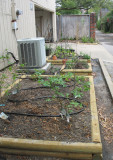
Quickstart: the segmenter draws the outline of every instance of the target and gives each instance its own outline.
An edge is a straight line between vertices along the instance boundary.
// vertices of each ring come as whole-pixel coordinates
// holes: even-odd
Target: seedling
[[[82,61],[81,62],[78,55],[75,56],[73,53],[72,55],[72,59],[67,61],[66,64],[66,68],[69,69],[83,68],[89,68],[88,64],[86,63],[88,62]]]
[[[70,57],[72,57],[71,53],[72,55],[72,51],[74,53],[72,50],[72,49],[63,48],[62,46],[57,46],[55,52],[54,50],[54,54],[58,57],[56,58],[67,59]]]
[[[91,59],[91,57],[89,55],[82,52],[80,52],[80,57],[81,55],[83,59]]]
[[[94,43],[96,41],[94,39],[89,37],[83,36],[81,39],[83,43]]]

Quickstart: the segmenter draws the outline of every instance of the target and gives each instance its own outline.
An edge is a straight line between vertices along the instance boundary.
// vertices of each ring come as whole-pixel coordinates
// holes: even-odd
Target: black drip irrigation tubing
[[[23,113],[9,112],[5,112],[5,114],[15,115],[20,116],[32,116],[41,118],[45,117],[43,118],[50,117],[63,117],[59,114],[60,115],[43,115],[31,114]],[[81,111],[74,112],[69,114],[70,116],[73,115],[81,113],[81,112],[85,110],[83,109],[79,110]]]
[[[19,59],[18,61],[12,52],[7,52],[7,54],[10,54],[17,64],[19,61]]]
[[[19,91],[26,90],[31,90],[41,88],[49,88],[51,87],[41,86],[39,87],[32,87],[20,89]],[[74,86],[74,85],[73,83],[72,85],[68,85],[63,88],[70,87]],[[59,86],[62,87],[64,86]]]
[[[43,117],[41,118],[46,117],[62,117],[61,114],[57,115],[43,115],[31,114],[23,113],[9,112],[4,112],[7,114],[21,116],[28,116],[41,117],[39,118]],[[81,113],[83,110],[84,112],[84,108],[87,107],[83,104],[82,103],[83,108],[80,110],[76,112],[74,112],[69,114],[70,116],[73,115]],[[35,101],[34,100],[46,98],[54,98],[51,96],[46,96],[42,97],[39,97],[35,99],[31,99],[31,100]],[[26,99],[27,100],[22,100],[20,101],[8,99],[8,101],[15,103],[15,102],[19,102],[30,101]],[[59,97],[61,96],[55,98],[61,98],[66,99],[73,100],[73,98]],[[79,100],[74,99],[76,102],[80,103],[82,102],[77,101]]]

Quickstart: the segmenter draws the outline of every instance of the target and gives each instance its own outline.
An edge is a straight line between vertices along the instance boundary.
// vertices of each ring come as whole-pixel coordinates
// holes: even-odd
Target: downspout
[[[12,17],[12,21],[16,21],[17,19],[15,6],[16,6],[15,0],[12,0],[11,11]]]
[[[91,39],[91,25],[90,22],[91,24],[90,17],[90,13],[89,15],[89,36]]]

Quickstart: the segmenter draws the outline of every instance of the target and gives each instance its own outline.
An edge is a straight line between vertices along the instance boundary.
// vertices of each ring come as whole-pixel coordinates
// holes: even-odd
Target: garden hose
[[[12,115],[23,116],[30,116],[42,118],[51,117],[61,117],[60,113],[59,115],[43,115],[31,114],[23,113],[9,112],[5,112],[3,113]],[[74,112],[69,114],[70,116],[81,113],[81,112],[85,110],[83,109],[79,110],[81,111]]]
[[[4,112],[7,114],[21,116],[29,116],[42,117],[61,117],[60,113],[59,115],[43,115],[31,114],[23,113],[9,112]],[[83,104],[82,103],[83,108],[80,110],[76,112],[73,112],[69,114],[70,116],[73,115],[81,113],[83,110],[84,112],[84,108],[87,107]],[[18,102],[30,101],[28,99],[17,101],[19,100],[16,100],[8,99],[8,101],[13,103]],[[46,96],[42,97],[40,97],[33,99],[30,100],[34,101],[38,99],[49,98],[54,98],[51,96]],[[73,98],[68,98],[59,96],[55,98],[59,98],[73,100]],[[79,100],[74,99],[75,101],[81,104],[81,102],[77,101]]]
[[[12,52],[7,52],[7,54],[11,54],[12,57],[15,61],[17,64],[19,61],[19,59],[18,61]]]
[[[49,88],[51,87],[41,86],[39,87],[32,87],[20,89],[19,91],[26,90],[31,90],[41,88]],[[73,83],[72,85],[68,85],[65,87],[63,88],[70,87],[74,86],[74,85]],[[63,87],[62,85],[61,87]]]

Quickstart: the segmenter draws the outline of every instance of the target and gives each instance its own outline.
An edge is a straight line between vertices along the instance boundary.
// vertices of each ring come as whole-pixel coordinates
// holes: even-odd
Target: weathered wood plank
[[[96,99],[94,85],[93,78],[94,77],[90,76],[90,84],[91,82],[90,87],[90,101],[91,115],[92,120],[91,124],[92,136],[92,140],[93,142],[97,142],[101,143],[100,132],[99,126],[98,115],[96,103]]]
[[[92,68],[90,62],[89,65],[88,63],[89,67],[88,69],[67,69],[63,68],[65,69],[62,68],[61,72],[64,73],[68,72],[79,73],[92,73]]]
[[[3,148],[10,148],[21,149],[30,150],[39,151],[56,152],[77,153],[88,153],[97,154],[102,153],[102,144],[100,143],[79,143],[81,142],[75,143],[71,143],[55,141],[50,141],[38,140],[26,139],[10,138],[2,138],[4,137],[0,138],[0,147]]]
[[[16,80],[13,84],[8,87],[7,90],[10,90],[12,88],[21,81],[22,81],[23,78],[26,78],[26,75],[24,75],[19,78],[21,79]],[[3,91],[0,96],[0,98],[4,96],[6,92],[7,91]]]
[[[83,160],[92,160],[92,154],[84,154],[70,153],[62,153],[58,152],[60,153],[56,152],[58,153],[54,152],[46,152],[32,151],[29,150],[25,151],[27,150],[12,149],[0,148],[0,152],[3,153],[12,154],[16,155],[14,154],[19,155],[25,155],[23,156],[28,155],[32,156],[30,155],[34,156],[32,155],[39,156],[53,157],[62,158],[72,159]]]

